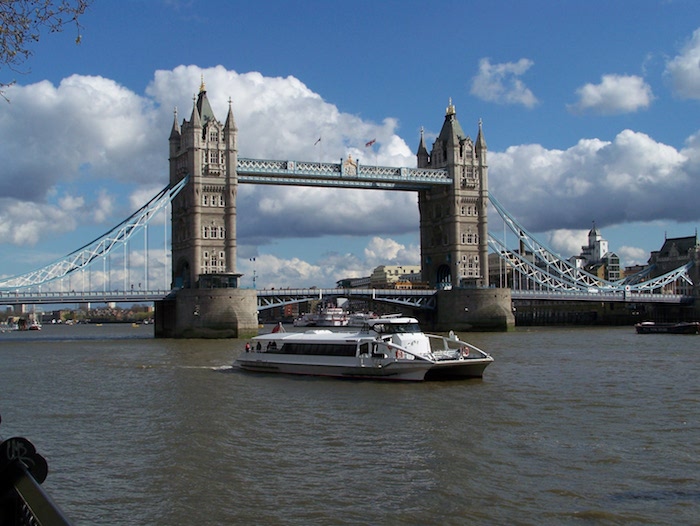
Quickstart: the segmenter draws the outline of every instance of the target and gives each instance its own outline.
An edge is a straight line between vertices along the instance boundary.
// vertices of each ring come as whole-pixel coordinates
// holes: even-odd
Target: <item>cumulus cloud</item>
[[[641,248],[624,245],[613,251],[620,257],[621,262],[624,262],[624,266],[645,265],[648,261],[650,256],[649,252]]]
[[[579,100],[575,104],[568,106],[571,112],[591,112],[608,115],[634,112],[640,109],[645,109],[649,107],[654,97],[651,88],[641,77],[635,76],[611,75],[603,75],[600,84],[587,84],[575,90]]]
[[[700,186],[699,146],[697,140],[689,140],[686,148],[679,150],[654,140],[646,134],[623,129],[611,142],[594,139],[583,139],[567,150],[548,149],[536,144],[509,147],[504,153],[494,152],[490,155],[490,190],[508,210],[531,232],[546,232],[557,229],[578,229],[594,220],[601,226],[654,219],[667,219],[681,222],[697,220],[700,216],[696,201]]]
[[[371,238],[370,242],[364,251],[366,261],[374,267],[382,264],[393,265],[420,265],[420,247],[416,246],[410,246],[408,247],[393,240],[375,236]]]
[[[7,198],[0,199],[0,243],[7,243],[19,246],[29,246],[34,245],[46,236],[53,236],[64,231],[65,228],[74,229],[77,225],[76,207],[83,206],[79,198],[72,197],[60,198],[60,205],[46,204],[41,207],[37,207],[28,202]]]
[[[555,229],[546,233],[543,238],[551,249],[565,259],[572,255],[579,255],[582,247],[588,245],[588,230]]]
[[[680,54],[667,62],[664,74],[669,81],[676,94],[682,98],[689,99],[700,99],[700,29],[697,29],[683,48]]]
[[[526,73],[534,63],[533,61],[523,58],[516,62],[510,62],[491,65],[490,58],[481,58],[479,65],[479,72],[472,80],[470,93],[482,100],[502,104],[519,104],[529,108],[533,107],[539,102],[531,90],[527,88],[520,77]]]
[[[368,243],[363,252],[362,257],[348,252],[329,251],[321,256],[314,264],[297,258],[283,258],[270,254],[259,254],[252,258],[242,258],[237,269],[244,274],[247,281],[251,283],[254,271],[265,287],[285,288],[304,287],[325,287],[334,286],[340,279],[368,276],[377,265],[420,265],[420,248],[414,245],[406,246],[390,238],[383,238],[375,236]]]

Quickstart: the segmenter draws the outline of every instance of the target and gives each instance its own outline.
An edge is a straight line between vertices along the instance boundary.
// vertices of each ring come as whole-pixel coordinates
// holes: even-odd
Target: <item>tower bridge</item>
[[[285,301],[297,301],[316,292],[298,290],[295,298],[288,292],[258,291],[239,287],[240,274],[236,270],[236,197],[239,183],[414,191],[418,193],[422,276],[429,290],[408,293],[369,290],[348,293],[431,311],[433,329],[442,330],[479,327],[505,329],[514,325],[512,302],[517,297],[525,301],[556,298],[563,301],[639,301],[651,298],[664,285],[679,280],[688,280],[694,262],[653,279],[608,282],[571,266],[540,243],[488,193],[488,150],[480,120],[475,141],[463,131],[451,100],[446,109],[443,125],[429,152],[422,130],[417,151],[417,168],[370,166],[348,157],[338,163],[238,158],[237,131],[231,101],[223,125],[213,114],[203,83],[188,119],[174,119],[169,138],[169,185],[143,208],[101,238],[38,271],[0,281],[0,303],[3,296],[32,296],[19,290],[60,280],[102,259],[118,245],[125,245],[133,233],[143,228],[164,203],[171,205],[171,292],[150,291],[147,280],[144,289],[129,293],[125,277],[123,297],[164,298],[156,302],[156,334],[160,336],[244,336],[258,332],[257,311]],[[523,290],[513,291],[490,284],[489,247],[529,284]],[[519,248],[515,250],[488,232],[489,204],[518,239]],[[653,300],[682,304],[688,299],[667,296]],[[60,291],[62,301],[82,294]],[[121,297],[118,292],[103,290],[103,297]]]

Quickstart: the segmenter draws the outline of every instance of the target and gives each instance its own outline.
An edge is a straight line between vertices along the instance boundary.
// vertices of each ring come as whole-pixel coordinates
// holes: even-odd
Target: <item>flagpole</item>
[[[321,164],[322,154],[322,149],[323,145],[322,140],[322,134],[321,136],[320,134],[318,139],[314,144],[314,146],[319,145],[317,144],[321,143],[321,146],[319,148],[319,157],[318,161],[319,165]]]
[[[373,153],[375,154],[375,167],[378,167],[378,154],[373,148],[374,143],[375,145],[376,139],[376,138],[365,143],[365,147],[367,148],[371,148]]]

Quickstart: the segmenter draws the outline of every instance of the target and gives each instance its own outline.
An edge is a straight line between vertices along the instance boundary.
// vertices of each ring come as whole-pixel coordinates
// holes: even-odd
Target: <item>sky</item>
[[[15,71],[0,67],[0,83],[13,81],[0,105],[0,277],[20,274],[51,263],[114,227],[168,183],[168,140],[175,112],[179,122],[189,118],[202,78],[216,117],[224,122],[230,98],[239,132],[239,157],[337,162],[350,155],[367,164],[414,167],[421,128],[429,148],[439,132],[451,99],[464,132],[475,139],[480,118],[488,148],[489,190],[526,229],[565,258],[579,254],[594,223],[624,266],[645,263],[667,238],[695,235],[700,219],[700,5],[696,0],[541,1],[401,0],[350,1],[96,0],[81,19],[80,44],[71,25],[62,33],[42,34],[28,61]],[[244,274],[241,286],[251,286],[254,270],[258,287],[330,287],[341,278],[366,276],[378,265],[420,265],[417,197],[416,193],[240,185],[238,201],[238,271]],[[488,218],[496,236],[502,227],[493,211]]]

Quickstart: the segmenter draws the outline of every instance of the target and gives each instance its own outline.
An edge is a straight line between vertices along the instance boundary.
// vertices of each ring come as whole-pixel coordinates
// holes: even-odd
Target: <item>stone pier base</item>
[[[453,331],[507,331],[515,328],[515,319],[512,308],[511,294],[509,289],[497,288],[487,288],[462,289],[442,290],[437,292],[437,314],[434,321],[433,330],[441,332]]]
[[[258,334],[257,300],[257,292],[251,289],[222,288],[218,289],[179,289],[174,298],[169,298],[155,303],[155,337],[160,338],[248,338]]]

